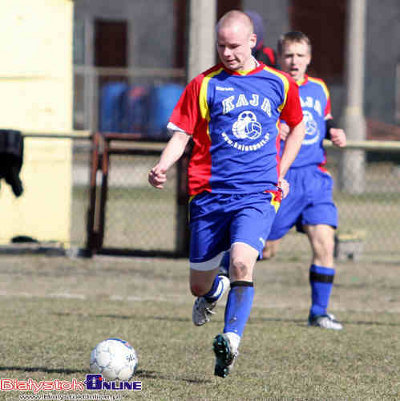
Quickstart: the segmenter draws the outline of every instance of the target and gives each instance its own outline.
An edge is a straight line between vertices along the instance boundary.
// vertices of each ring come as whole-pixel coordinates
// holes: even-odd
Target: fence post
[[[363,110],[364,80],[364,59],[365,37],[365,26],[366,4],[366,0],[348,0],[347,15],[347,22],[346,77],[346,103],[343,116],[343,125],[348,138],[352,140],[366,140],[366,124]],[[344,150],[341,160],[339,174],[339,186],[344,192],[360,193],[364,192],[365,174],[365,152],[361,150]]]

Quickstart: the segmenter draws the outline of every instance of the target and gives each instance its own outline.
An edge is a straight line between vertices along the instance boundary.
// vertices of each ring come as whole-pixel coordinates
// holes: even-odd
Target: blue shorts
[[[190,265],[192,269],[208,271],[218,267],[225,251],[229,249],[233,243],[238,242],[246,243],[261,253],[268,235],[278,207],[280,202],[280,192],[273,192],[246,194],[215,194],[203,192],[192,199],[189,205],[191,238],[190,243]]]
[[[268,240],[276,240],[281,238],[295,225],[298,232],[304,232],[303,225],[315,225],[322,224],[331,226],[337,229],[338,221],[338,216],[337,209],[333,201],[333,180],[330,174],[317,166],[309,166],[300,168],[291,168],[284,178],[290,183],[290,190],[288,196],[282,200],[281,206],[273,223]]]

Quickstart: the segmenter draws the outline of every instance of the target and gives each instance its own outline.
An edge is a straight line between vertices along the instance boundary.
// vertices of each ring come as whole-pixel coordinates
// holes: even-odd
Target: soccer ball
[[[115,380],[128,381],[135,374],[138,363],[138,358],[135,349],[126,341],[116,338],[109,338],[97,344],[91,353],[90,360],[90,369],[91,373],[95,373],[102,374],[106,380]]]

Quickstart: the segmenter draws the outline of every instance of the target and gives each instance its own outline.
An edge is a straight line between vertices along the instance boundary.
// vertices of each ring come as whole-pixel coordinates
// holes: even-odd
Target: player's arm
[[[156,188],[161,189],[163,188],[165,183],[167,180],[166,173],[170,168],[183,154],[191,136],[181,131],[174,131],[173,135],[166,146],[161,155],[159,162],[150,170],[148,178],[149,183]]]
[[[345,133],[343,129],[338,128],[331,114],[328,114],[325,119],[326,125],[326,138],[330,140],[335,145],[339,147],[345,147],[346,145],[346,137]]]
[[[295,159],[299,151],[303,141],[305,134],[305,127],[304,122],[302,119],[296,126],[292,127],[286,138],[285,143],[284,149],[282,155],[280,165],[280,179],[284,178],[288,170]]]

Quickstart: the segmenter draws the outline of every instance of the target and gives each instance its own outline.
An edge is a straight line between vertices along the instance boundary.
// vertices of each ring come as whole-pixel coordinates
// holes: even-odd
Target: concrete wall
[[[72,125],[72,59],[73,5],[72,0],[1,0],[0,5],[0,53],[2,57],[0,65],[0,127],[40,133],[70,132]],[[71,142],[67,140],[49,140],[25,138],[24,145],[24,161],[21,174],[24,190],[21,197],[15,198],[7,184],[2,183],[0,194],[0,243],[7,243],[13,236],[24,235],[29,236],[41,241],[59,241],[69,244],[70,236],[71,178]]]
[[[1,110],[0,125],[26,130],[71,130],[72,116],[72,0],[1,0],[0,5],[0,52],[1,56],[0,71],[0,83],[1,87],[0,106]]]
[[[173,0],[100,0],[80,0],[75,2],[75,20],[85,20],[93,23],[96,19],[125,20],[129,20],[128,56],[130,67],[149,67],[153,68],[166,67],[173,67],[175,46],[174,19],[174,15]]]

